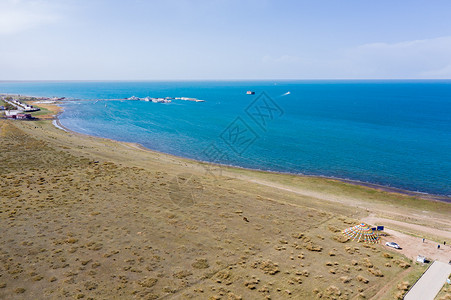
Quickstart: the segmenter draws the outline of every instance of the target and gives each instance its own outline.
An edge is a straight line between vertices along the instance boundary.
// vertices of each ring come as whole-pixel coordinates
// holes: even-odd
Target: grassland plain
[[[443,229],[449,220],[450,204],[385,192],[328,179],[293,176],[227,168],[215,176],[206,174],[204,164],[142,149],[137,145],[112,141],[63,131],[54,127],[49,120],[26,122],[0,120],[0,269],[0,299],[128,299],[132,298],[155,299],[163,298],[180,299],[349,299],[368,298],[387,299],[400,298],[425,268],[406,257],[381,245],[363,245],[344,239],[340,231],[374,212],[387,218]]]

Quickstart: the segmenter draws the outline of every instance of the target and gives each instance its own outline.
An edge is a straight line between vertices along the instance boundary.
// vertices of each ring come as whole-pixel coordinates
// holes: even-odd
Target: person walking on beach
[[[423,244],[425,242],[425,238],[423,238],[422,240]]]
[[[438,244],[437,249],[440,249],[440,244]]]

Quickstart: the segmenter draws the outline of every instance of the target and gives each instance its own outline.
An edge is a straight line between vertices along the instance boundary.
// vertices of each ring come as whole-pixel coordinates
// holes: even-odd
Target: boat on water
[[[249,95],[253,95],[256,93],[253,91],[247,91],[246,94]]]

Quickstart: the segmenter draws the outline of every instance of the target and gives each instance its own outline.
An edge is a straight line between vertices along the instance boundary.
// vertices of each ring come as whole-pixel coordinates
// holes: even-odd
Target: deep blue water
[[[207,101],[200,103],[174,100],[170,105],[136,101],[75,101],[64,104],[65,111],[60,117],[61,123],[72,130],[97,136],[138,143],[155,150],[190,158],[265,170],[328,176],[362,181],[410,190],[443,195],[451,195],[451,81],[275,81],[187,82],[0,82],[0,93],[16,93],[40,96],[62,96],[80,99],[118,99],[132,96],[145,97],[193,97]],[[264,102],[258,97],[263,91],[272,99]],[[246,90],[256,91],[255,95],[245,95]],[[246,113],[246,109],[254,114],[252,118]],[[264,116],[259,118],[257,107]]]

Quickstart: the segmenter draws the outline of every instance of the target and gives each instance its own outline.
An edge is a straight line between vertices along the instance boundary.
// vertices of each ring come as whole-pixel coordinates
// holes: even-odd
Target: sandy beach
[[[332,179],[289,175],[210,165],[144,149],[138,145],[93,137],[59,129],[52,124],[60,108],[51,104],[37,104],[50,112],[36,121],[0,120],[0,266],[0,299],[225,299],[401,299],[406,290],[418,279],[427,266],[414,262],[418,254],[445,262],[451,259],[451,203],[436,201]],[[380,244],[368,245],[345,239],[340,231],[363,221],[375,225],[384,225],[388,234]],[[404,247],[401,251],[384,246],[386,241],[394,241]]]

